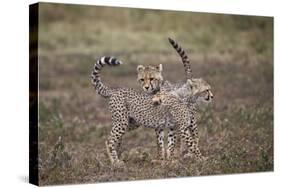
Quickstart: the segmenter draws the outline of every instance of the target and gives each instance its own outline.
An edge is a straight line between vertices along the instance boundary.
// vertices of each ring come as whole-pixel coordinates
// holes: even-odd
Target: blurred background
[[[121,8],[40,3],[39,10],[39,161],[40,185],[53,184],[91,182],[112,181],[191,176],[266,171],[273,171],[273,17],[246,16],[173,11]],[[90,76],[93,65],[99,57],[107,55],[114,56],[125,62],[121,67],[103,69],[101,76],[104,83],[113,87],[121,86],[139,89],[136,78],[136,68],[138,64],[151,65],[163,64],[165,78],[174,82],[184,80],[184,71],[180,58],[168,42],[167,37],[175,39],[188,53],[195,77],[201,77],[211,84],[215,99],[211,106],[200,111],[199,123],[200,149],[208,159],[202,163],[183,159],[179,165],[169,165],[163,166],[151,163],[156,155],[155,132],[151,129],[140,128],[124,135],[121,159],[127,163],[127,169],[112,170],[105,149],[105,141],[111,129],[111,119],[107,107],[107,101],[96,93],[91,84]]]

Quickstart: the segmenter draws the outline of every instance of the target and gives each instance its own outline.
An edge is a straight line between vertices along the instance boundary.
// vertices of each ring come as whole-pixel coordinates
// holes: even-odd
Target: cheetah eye
[[[140,79],[141,82],[145,81],[143,80],[145,79]]]
[[[153,81],[154,79],[155,78],[150,78],[150,81]]]

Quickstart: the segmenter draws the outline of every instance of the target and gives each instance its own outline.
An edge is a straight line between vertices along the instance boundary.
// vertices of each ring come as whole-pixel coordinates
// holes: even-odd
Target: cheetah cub
[[[139,65],[137,68],[138,78],[138,82],[145,92],[149,94],[154,94],[160,91],[167,93],[169,93],[180,100],[189,110],[191,117],[192,124],[196,125],[196,119],[195,115],[198,108],[205,106],[212,102],[213,96],[211,91],[211,87],[206,81],[201,78],[192,78],[192,72],[190,62],[186,52],[173,40],[169,38],[170,43],[181,57],[185,72],[186,78],[186,82],[173,84],[166,80],[164,80],[162,75],[163,67],[161,64],[157,66],[147,66]],[[158,158],[161,159],[165,158],[164,149],[164,129],[156,129],[157,144],[158,154]],[[167,158],[169,158],[169,154],[171,150],[173,150],[175,139],[175,133],[173,128],[168,129],[168,141]],[[157,97],[154,102],[156,104],[161,101],[157,101]],[[185,147],[181,144],[181,151]],[[155,86],[155,82],[159,84],[158,86]]]
[[[154,104],[160,104],[168,109],[171,114],[177,125],[177,128],[178,134],[182,140],[180,141],[186,145],[181,144],[181,150],[186,149],[188,150],[188,155],[190,156],[194,156],[198,160],[202,160],[203,158],[198,146],[199,139],[198,138],[198,132],[197,125],[193,118],[193,114],[192,110],[176,96],[170,93],[165,91],[161,91],[153,96],[152,100]],[[168,147],[167,154],[167,158],[169,159],[173,159],[174,157],[174,148],[175,144],[174,142]],[[174,140],[172,141],[175,141],[175,137]]]
[[[169,109],[169,111],[172,115],[176,122],[181,125],[178,130],[180,131],[178,135],[179,135],[181,143],[180,146],[180,154],[185,156],[183,157],[194,156],[201,161],[203,158],[199,149],[198,146],[199,141],[197,120],[196,116],[198,107],[204,105],[212,100],[210,95],[210,91],[211,87],[207,82],[200,78],[188,80],[190,88],[187,93],[188,93],[188,97],[181,98],[179,95],[182,91],[181,92],[173,91],[161,91],[154,95],[153,94],[152,100],[155,105],[162,105]],[[172,158],[171,153],[174,153],[175,142],[177,134],[171,134],[171,129],[168,135],[168,139],[167,158]],[[189,118],[186,123],[187,118],[187,114]],[[173,102],[170,101],[173,100]]]

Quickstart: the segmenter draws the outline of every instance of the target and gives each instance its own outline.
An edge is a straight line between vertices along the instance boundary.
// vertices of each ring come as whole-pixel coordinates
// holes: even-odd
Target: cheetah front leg
[[[202,155],[200,150],[199,147],[199,139],[197,123],[196,116],[196,111],[192,111],[194,110],[190,111],[191,116],[190,120],[190,124],[189,128],[191,135],[192,138],[194,142],[193,148],[189,148],[190,151],[191,149],[190,153],[194,154],[197,160],[201,160],[205,159]]]
[[[120,138],[116,144],[116,150],[119,158],[121,156],[122,148],[121,146],[122,142],[122,138]]]
[[[203,158],[198,146],[199,139],[198,138],[198,131],[196,127],[194,130],[192,130],[188,128],[183,128],[180,132],[181,139],[183,143],[187,148],[188,153],[184,155],[184,157],[193,156],[195,156],[196,160],[197,160],[201,161]]]
[[[167,158],[168,160],[172,160],[174,159],[174,155],[175,147],[176,136],[175,132],[173,128],[170,128],[168,131],[168,141],[167,154]]]
[[[190,153],[192,153],[196,158],[196,159],[201,161],[201,160],[205,159],[202,155],[200,150],[199,147],[199,142],[198,129],[199,128],[195,127],[194,128],[190,130],[192,139],[194,143],[191,147],[192,148],[189,148]]]
[[[155,129],[157,144],[157,159],[163,161],[165,158],[165,154],[164,139],[164,130],[161,128],[157,128],[159,129]]]

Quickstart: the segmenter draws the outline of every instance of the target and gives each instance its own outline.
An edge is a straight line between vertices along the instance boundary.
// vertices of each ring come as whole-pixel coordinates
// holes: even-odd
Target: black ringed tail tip
[[[169,37],[168,38],[169,42],[171,43],[175,43],[175,41]]]
[[[121,64],[122,64],[122,62],[113,57],[108,56],[104,56],[100,58],[99,58],[94,65],[91,75],[92,84],[97,92],[99,94],[104,97],[109,97],[111,94],[111,88],[110,88],[102,83],[100,75],[100,73],[104,66],[108,65],[109,66],[117,66]]]
[[[115,66],[113,65],[118,65],[123,64],[123,62],[114,57],[106,56],[104,56],[99,59],[103,65],[105,64],[112,65]]]
[[[177,50],[178,50],[179,44],[178,46],[177,42],[170,38],[168,38],[171,45]]]

